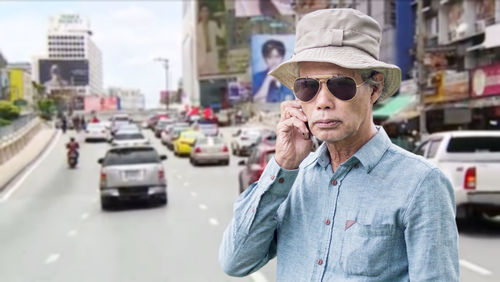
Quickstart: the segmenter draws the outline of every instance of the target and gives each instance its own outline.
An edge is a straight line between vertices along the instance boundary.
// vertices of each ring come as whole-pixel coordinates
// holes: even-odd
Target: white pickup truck
[[[415,153],[421,155],[438,166],[450,180],[454,188],[457,211],[457,218],[463,219],[470,218],[484,213],[490,216],[500,215],[500,131],[450,131],[437,133],[430,135],[416,148]]]

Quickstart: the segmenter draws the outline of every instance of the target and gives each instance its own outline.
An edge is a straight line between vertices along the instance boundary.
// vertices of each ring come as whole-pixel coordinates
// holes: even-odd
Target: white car
[[[87,126],[86,130],[84,132],[84,139],[86,142],[91,140],[108,141],[109,139],[110,134],[108,130],[104,124],[100,123],[89,123]]]
[[[233,133],[233,138],[231,142],[231,148],[234,155],[243,156],[249,156],[254,146],[260,142],[262,135],[272,131],[266,129],[260,128],[243,128],[238,130],[234,135]]]
[[[114,146],[132,146],[149,145],[150,143],[149,139],[146,138],[140,131],[134,130],[128,130],[124,131],[119,131],[115,133],[113,138],[111,140],[111,145]]]
[[[449,179],[453,185],[457,210],[457,218],[471,218],[482,213],[487,214],[491,216],[500,215],[500,132],[496,131],[451,131],[432,134],[421,143],[414,152],[421,155],[438,166]]]

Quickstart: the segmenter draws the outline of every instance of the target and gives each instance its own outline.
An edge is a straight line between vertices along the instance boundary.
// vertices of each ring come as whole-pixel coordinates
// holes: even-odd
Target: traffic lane
[[[0,204],[0,225],[2,229],[0,237],[3,247],[0,256],[0,260],[3,270],[0,276],[9,279],[0,279],[2,281],[37,281],[42,279],[36,275],[44,272],[46,261],[52,255],[57,254],[61,243],[60,239],[80,221],[82,215],[88,212],[88,208],[98,192],[87,184],[89,178],[86,165],[75,170],[68,170],[66,163],[66,153],[65,144],[69,138],[69,133],[58,139],[54,148],[40,164],[25,179],[8,200]],[[22,271],[25,269],[30,269],[29,273]]]
[[[496,258],[500,252],[500,220],[491,220],[481,218],[477,218],[467,223],[463,222],[458,222],[459,232],[459,249],[461,264],[460,268],[461,274],[461,281],[469,282],[496,281],[500,281],[500,271],[498,262]]]

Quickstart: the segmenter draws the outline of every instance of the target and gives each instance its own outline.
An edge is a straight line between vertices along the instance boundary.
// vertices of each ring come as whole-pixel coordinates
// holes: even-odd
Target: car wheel
[[[192,158],[190,158],[190,163],[194,166],[198,166],[198,165],[197,161]]]
[[[112,209],[113,206],[112,203],[111,199],[105,197],[101,197],[101,206],[102,210],[108,210]]]
[[[166,205],[167,203],[167,195],[165,194],[161,194],[163,195],[160,195],[157,199],[158,204],[162,205]]]
[[[228,166],[230,163],[229,159],[228,161],[227,159],[225,162],[224,160],[224,165]]]

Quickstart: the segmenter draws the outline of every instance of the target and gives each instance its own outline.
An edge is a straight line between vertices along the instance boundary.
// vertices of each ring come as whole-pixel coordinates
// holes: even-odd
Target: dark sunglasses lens
[[[340,77],[342,78],[330,78],[327,82],[327,87],[332,94],[336,97],[342,100],[349,100],[353,98],[355,96],[356,92],[356,84],[354,80],[350,78],[344,77]]]
[[[316,94],[319,88],[319,83],[317,80],[310,78],[300,78],[295,81],[294,86],[294,91],[297,98],[305,102],[311,100]]]

